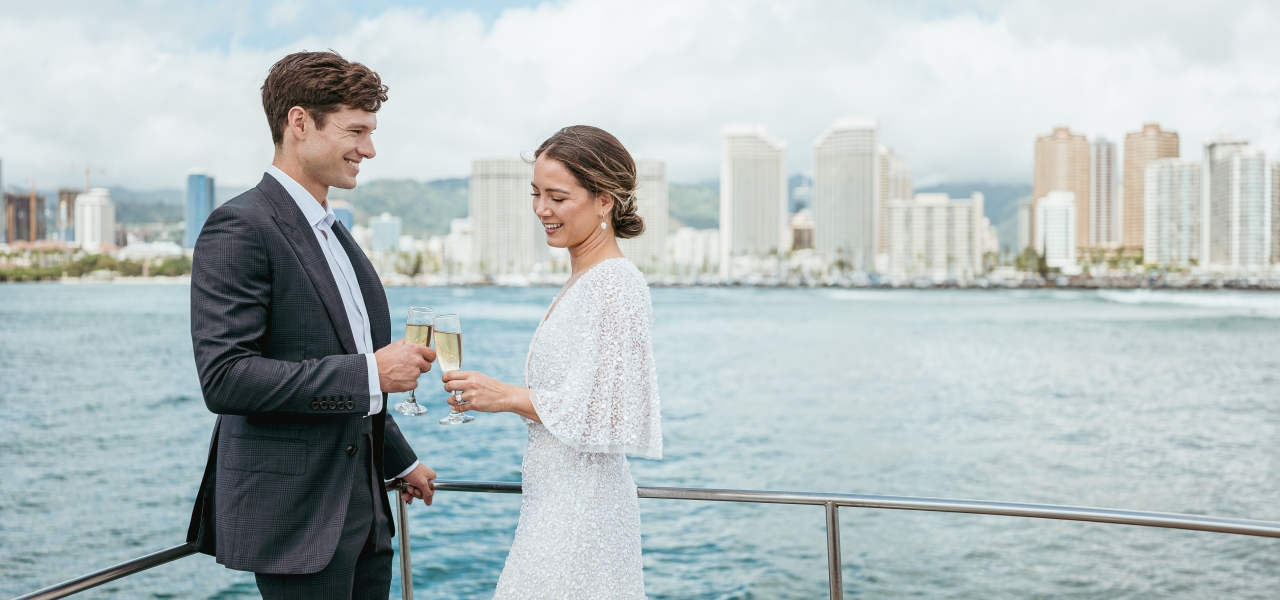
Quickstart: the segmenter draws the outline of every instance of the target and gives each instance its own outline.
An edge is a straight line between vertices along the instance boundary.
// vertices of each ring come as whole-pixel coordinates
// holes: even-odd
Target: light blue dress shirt
[[[332,228],[336,216],[326,202],[317,201],[306,189],[277,167],[272,164],[267,170],[284,188],[300,209],[312,227],[339,290],[344,308],[359,352],[366,357],[370,400],[369,416],[382,411],[382,396],[376,359],[371,338],[371,326],[363,296],[349,257],[333,233]],[[416,461],[397,477],[402,477],[412,471],[420,462]]]

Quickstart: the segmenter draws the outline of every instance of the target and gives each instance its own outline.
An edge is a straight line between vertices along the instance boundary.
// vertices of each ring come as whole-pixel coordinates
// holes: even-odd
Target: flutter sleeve
[[[580,452],[619,453],[653,459],[661,459],[662,447],[660,407],[651,337],[652,309],[648,289],[640,274],[614,269],[581,284],[588,284],[585,298],[576,303],[582,312],[573,316],[581,329],[574,343],[562,349],[567,355],[565,377],[554,389],[531,389],[530,396],[542,424],[561,441]]]

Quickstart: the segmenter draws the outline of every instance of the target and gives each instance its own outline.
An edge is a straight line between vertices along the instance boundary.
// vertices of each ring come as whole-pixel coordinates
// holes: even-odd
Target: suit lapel
[[[356,274],[370,322],[371,329],[370,334],[374,349],[379,349],[391,342],[389,309],[384,289],[377,274],[372,265],[341,222],[335,222],[332,228],[337,239],[346,252]]]
[[[277,205],[274,218],[291,246],[316,290],[345,350],[350,354],[359,353],[335,279],[316,237],[302,212],[284,188],[271,175],[266,175],[257,187]]]

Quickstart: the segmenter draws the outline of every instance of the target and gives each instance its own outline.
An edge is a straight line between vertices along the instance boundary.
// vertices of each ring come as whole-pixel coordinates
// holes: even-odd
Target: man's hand
[[[430,348],[413,344],[407,344],[401,339],[378,350],[375,354],[381,391],[385,393],[394,393],[410,391],[416,388],[418,377],[431,369],[431,364],[436,358],[436,352]]]
[[[422,499],[426,505],[431,506],[434,492],[433,483],[437,476],[436,472],[423,464],[419,463],[417,467],[402,479],[409,486],[401,492],[401,497],[407,504],[411,504],[414,498]]]

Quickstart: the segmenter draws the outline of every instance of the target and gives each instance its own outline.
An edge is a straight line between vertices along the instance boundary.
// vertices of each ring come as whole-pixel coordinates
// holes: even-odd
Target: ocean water
[[[661,461],[631,460],[639,485],[795,490],[989,499],[1196,513],[1280,521],[1280,295],[1228,292],[1112,292],[654,288],[655,344],[663,406],[666,457]],[[214,418],[203,406],[191,355],[185,286],[2,285],[0,300],[0,596],[14,596],[182,542]],[[880,510],[841,509],[843,570],[847,598],[1274,598],[1280,586],[1280,540],[1110,525]],[[822,508],[642,499],[646,586],[651,598],[820,598],[827,592]],[[518,519],[518,496],[441,492],[434,507],[410,507],[416,598],[486,598],[496,583]],[[466,342],[464,365],[518,383],[528,343],[555,289],[401,288],[388,290],[398,338],[410,303],[460,313]],[[435,423],[447,410],[437,375],[428,374],[418,395],[432,413],[398,422],[423,459],[446,479],[517,481],[525,437],[522,423],[513,415],[482,415],[471,425],[444,428]],[[255,598],[252,575],[225,570],[208,557],[197,555],[83,594],[85,598]]]

